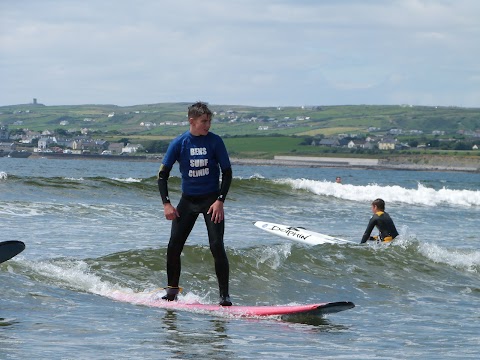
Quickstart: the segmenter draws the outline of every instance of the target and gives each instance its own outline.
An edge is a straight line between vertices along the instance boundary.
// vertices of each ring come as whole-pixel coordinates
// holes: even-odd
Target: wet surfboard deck
[[[175,310],[210,314],[220,316],[243,317],[278,317],[282,318],[294,315],[305,315],[322,317],[323,315],[335,313],[354,308],[355,306],[353,302],[347,301],[330,302],[296,305],[272,305],[250,306],[241,305],[223,306],[212,304],[204,304],[197,302],[190,303],[181,301],[167,301],[155,296],[151,294],[139,293],[125,293],[117,291],[112,293],[110,296],[114,300],[152,307]]]

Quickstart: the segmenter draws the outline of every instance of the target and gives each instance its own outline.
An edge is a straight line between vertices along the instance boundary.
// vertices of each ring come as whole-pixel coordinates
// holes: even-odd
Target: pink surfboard
[[[188,303],[180,301],[174,301],[170,302],[155,297],[150,294],[138,293],[133,293],[129,294],[120,292],[115,292],[108,296],[118,301],[126,302],[134,304],[167,309],[188,311],[200,313],[208,313],[221,316],[248,317],[269,317],[279,316],[281,317],[298,314],[317,316],[343,311],[356,307],[353,303],[348,301],[320,303],[300,305],[282,305],[260,306],[228,306],[224,307],[219,305],[195,303]]]

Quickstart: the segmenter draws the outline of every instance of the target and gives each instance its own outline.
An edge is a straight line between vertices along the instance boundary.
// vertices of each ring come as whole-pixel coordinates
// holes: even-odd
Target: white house
[[[141,144],[131,144],[129,143],[123,147],[122,152],[125,153],[135,153],[140,150],[144,148],[143,147]]]
[[[141,121],[140,126],[145,127],[152,127],[156,126],[156,123],[150,122],[142,122]]]
[[[365,143],[367,143],[363,140],[352,140],[348,142],[347,147],[348,148],[350,149],[363,148],[365,147]]]
[[[50,144],[56,143],[56,139],[53,137],[47,136],[49,137],[41,137],[38,141],[38,148],[39,150],[43,150],[48,148]]]

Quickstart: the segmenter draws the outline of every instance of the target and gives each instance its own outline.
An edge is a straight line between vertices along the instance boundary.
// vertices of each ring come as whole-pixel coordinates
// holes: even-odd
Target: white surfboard
[[[307,230],[305,228],[279,224],[260,221],[257,221],[253,223],[257,227],[267,232],[281,237],[287,239],[305,244],[312,245],[327,244],[325,243],[334,244],[355,244],[355,242],[319,233]]]

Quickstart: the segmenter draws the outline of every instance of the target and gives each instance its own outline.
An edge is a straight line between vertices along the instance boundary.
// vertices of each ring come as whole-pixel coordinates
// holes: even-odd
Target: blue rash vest
[[[217,192],[219,191],[220,177],[220,168],[223,171],[231,167],[230,159],[223,141],[219,136],[211,132],[204,136],[195,136],[187,131],[176,138],[170,143],[162,162],[162,164],[171,170],[176,161],[178,161],[182,180],[182,192],[187,195],[192,196],[204,195]]]

